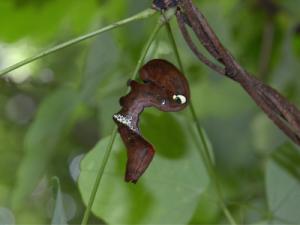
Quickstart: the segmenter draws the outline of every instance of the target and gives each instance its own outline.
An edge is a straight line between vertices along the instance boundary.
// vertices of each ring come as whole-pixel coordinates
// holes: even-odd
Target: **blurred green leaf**
[[[286,144],[277,150],[273,155],[272,160],[271,159],[267,162],[266,173],[266,186],[268,201],[269,209],[272,216],[271,220],[273,224],[300,224],[300,216],[299,212],[300,204],[300,186],[299,177],[295,176],[296,170],[299,176],[300,155],[298,151],[290,144]]]
[[[187,120],[181,117],[166,113],[154,113],[152,111],[143,113],[142,124],[142,129],[145,134],[145,137],[153,143],[156,148],[156,154],[153,161],[148,169],[136,185],[124,182],[125,162],[126,152],[119,138],[117,138],[100,187],[94,203],[93,212],[110,224],[158,224],[187,223],[191,218],[197,206],[197,200],[208,184],[208,178],[192,134],[194,131],[188,129]],[[108,142],[109,137],[101,140],[97,146],[83,159],[81,166],[81,172],[79,180],[79,187],[84,201],[87,202],[93,185],[98,167]]]
[[[280,5],[286,10],[287,10],[290,15],[294,17],[294,18],[299,20],[300,18],[299,13],[300,3],[299,1],[291,0],[283,0],[285,1],[280,1]]]
[[[61,27],[63,24],[65,29],[69,27],[70,33],[81,32],[90,24],[90,20],[97,10],[97,0],[92,0],[83,2],[76,0],[71,2],[67,0],[53,1],[38,1],[42,4],[36,4],[28,2],[20,5],[15,1],[1,1],[0,3],[1,15],[0,13],[1,38],[2,40],[11,42],[27,36],[31,36],[36,40],[43,41],[52,38],[58,34]]]
[[[274,124],[266,115],[262,113],[258,113],[253,119],[251,124],[252,142],[258,152],[264,154],[268,154],[279,146],[287,140],[287,138]]]
[[[295,82],[299,83],[294,78],[299,75],[298,74],[298,73],[300,66],[299,60],[296,57],[293,51],[292,44],[292,42],[294,34],[294,28],[291,26],[289,26],[286,31],[281,49],[279,62],[276,66],[273,76],[273,82],[276,87],[281,89],[286,86],[289,82]]]
[[[98,108],[98,118],[100,122],[100,127],[102,136],[106,136],[110,134],[112,132],[112,128],[114,124],[114,121],[111,119],[113,114],[119,111],[120,110],[119,99],[122,94],[118,94],[113,93],[103,98],[99,101]]]
[[[300,182],[300,153],[292,144],[288,143],[286,143],[276,150],[272,155],[272,159],[280,166],[285,170],[292,176]]]
[[[98,116],[100,120],[100,132],[102,136],[107,135],[111,130],[113,120],[111,120],[113,113],[115,113],[119,107],[118,103],[118,99],[121,94],[120,84],[124,80],[118,76],[116,78],[114,71],[119,70],[117,68],[121,54],[114,41],[113,37],[110,33],[106,33],[97,37],[97,38],[90,47],[86,62],[84,75],[82,83],[81,94],[86,101],[94,100],[96,94],[97,95],[96,99],[99,110]],[[125,89],[125,82],[122,83]],[[123,75],[117,74],[121,76]]]
[[[295,34],[294,31],[294,26],[290,25],[289,26],[286,31],[282,46],[281,52],[280,59],[275,69],[273,77],[273,86],[278,90],[282,90],[283,94],[293,101],[296,105],[300,103],[300,93],[299,88],[300,82],[298,78],[300,67],[300,62],[295,53],[293,47],[293,38]]]
[[[222,213],[218,205],[218,199],[216,195],[215,191],[212,187],[211,189],[208,188],[201,196],[198,202],[198,205],[193,217],[189,223],[190,225],[195,224],[217,224],[216,218]]]
[[[17,180],[13,193],[12,203],[15,208],[19,208],[26,198],[33,190],[41,177],[44,173],[48,163],[50,162],[54,153],[58,148],[59,141],[63,138],[65,129],[69,123],[72,115],[79,103],[80,99],[78,93],[72,89],[65,88],[58,90],[48,97],[44,101],[39,108],[35,121],[31,125],[26,135],[24,144],[25,152],[24,156],[18,169]]]
[[[101,89],[101,83],[106,77],[111,75],[116,68],[118,63],[120,54],[119,50],[116,45],[111,34],[110,33],[106,33],[97,37],[91,46],[87,57],[86,68],[84,74],[82,85],[82,95],[84,99],[88,99],[95,95],[95,93],[99,87],[99,85]]]
[[[224,116],[209,115],[201,120],[213,146],[215,157],[218,165],[222,165],[222,168],[225,168],[234,170],[238,168],[240,169],[245,167],[252,166],[255,161],[252,143],[251,138],[250,122],[252,118],[253,113],[249,112],[238,112],[238,108],[236,113],[231,116],[223,115]],[[221,111],[217,111],[215,113],[221,113]],[[221,105],[219,110],[222,110]],[[234,157],[228,157],[229,155]]]
[[[22,147],[22,143],[18,142],[16,142],[16,138],[18,140],[22,140],[23,136],[23,130],[21,130],[17,127],[9,125],[8,126],[6,121],[1,119],[0,124],[0,144],[1,142],[0,149],[0,178],[1,176],[0,184],[0,188],[2,183],[3,184],[13,184],[16,170],[14,166],[8,166],[11,165],[15,165],[18,163],[20,155],[20,150]],[[0,203],[1,201],[1,197],[5,197],[8,198],[8,195],[4,195],[2,194],[6,192],[1,192],[1,188],[0,189]],[[10,176],[6,175],[10,174]]]
[[[57,177],[53,177],[55,178],[52,178],[53,184],[53,189],[56,195],[55,205],[51,223],[53,225],[66,225],[67,223],[67,221],[64,207],[62,193],[60,187],[60,183],[58,178]]]
[[[207,80],[194,84],[193,82],[191,85],[191,89],[193,101],[197,112],[198,116],[203,117],[212,117],[216,116],[224,118],[230,117],[234,115],[240,114],[242,112],[246,112],[250,110],[254,105],[250,98],[244,92],[241,87],[229,80],[222,79],[217,81]]]

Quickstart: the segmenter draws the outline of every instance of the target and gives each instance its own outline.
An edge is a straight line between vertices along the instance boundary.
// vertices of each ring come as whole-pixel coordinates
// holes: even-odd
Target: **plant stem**
[[[102,160],[101,165],[97,173],[97,176],[94,183],[90,196],[87,207],[84,214],[81,224],[83,225],[87,225],[91,210],[92,207],[95,200],[96,195],[103,176],[104,172],[106,166],[111,153],[112,148],[116,137],[117,132],[117,128],[118,127],[114,126],[111,136]]]
[[[128,23],[138,20],[144,19],[149,17],[155,13],[157,11],[155,11],[151,9],[147,9],[130,17],[123,20],[118,21],[105,27],[78,37],[65,42],[50,48],[38,54],[31,57],[25,59],[19,62],[4,69],[0,70],[0,76],[4,75],[5,74],[32,62],[44,57],[50,54],[65,48],[73,45],[90,38],[105,32],[116,28]]]
[[[262,41],[260,49],[260,53],[259,66],[258,75],[262,80],[267,81],[269,77],[268,73],[270,68],[270,63],[272,58],[273,48],[275,33],[275,26],[274,17],[268,15],[265,21],[265,22],[263,34]]]
[[[218,197],[219,197],[220,205],[224,213],[228,220],[232,225],[236,225],[237,224],[234,219],[224,202],[224,199],[222,195],[221,188],[217,179],[217,177],[214,170],[214,163],[211,157],[209,149],[209,146],[206,140],[205,134],[197,118],[197,116],[192,101],[190,101],[189,106],[196,128],[202,144],[204,148],[200,148],[200,153],[203,159],[209,174],[212,179],[213,183],[215,186]],[[181,60],[176,42],[170,25],[167,21],[166,26],[167,32],[173,48],[180,69],[184,74],[184,70],[183,65]]]
[[[104,173],[105,168],[109,159],[116,136],[117,132],[117,126],[115,125],[113,129],[109,143],[107,146],[104,156],[102,160],[101,165],[97,173],[97,176],[94,183],[88,203],[87,207],[85,211],[83,219],[81,224],[83,225],[87,225],[91,210],[99,187]],[[164,21],[163,22],[160,18],[156,26],[149,37],[142,51],[139,59],[136,66],[131,78],[132,80],[136,79],[139,69],[142,65],[144,61],[146,55],[152,43],[159,31],[162,26]],[[129,87],[127,91],[128,92],[129,91]]]

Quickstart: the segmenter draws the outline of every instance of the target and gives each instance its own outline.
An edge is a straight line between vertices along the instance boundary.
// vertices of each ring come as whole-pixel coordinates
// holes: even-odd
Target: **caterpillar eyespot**
[[[183,95],[173,95],[173,100],[174,100],[179,104],[185,104],[186,102],[187,101],[185,96]]]
[[[190,93],[188,83],[183,74],[172,64],[165,60],[159,59],[154,59],[145,64],[139,71],[143,84],[133,80],[129,80],[128,84],[131,88],[130,92],[127,95],[120,98],[121,110],[113,116],[113,118],[118,127],[118,131],[127,149],[127,160],[125,177],[125,181],[136,183],[148,167],[152,160],[155,153],[154,147],[141,135],[139,127],[139,117],[145,107],[154,107],[162,111],[171,112],[179,111],[185,108],[190,98]],[[182,93],[180,94],[173,95],[174,93]]]

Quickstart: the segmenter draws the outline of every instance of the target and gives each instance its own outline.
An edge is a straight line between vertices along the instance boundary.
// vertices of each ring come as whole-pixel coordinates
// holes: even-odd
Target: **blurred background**
[[[81,222],[84,206],[77,184],[80,171],[80,161],[96,144],[99,140],[111,133],[113,125],[112,116],[119,108],[118,99],[126,92],[126,82],[132,74],[144,44],[155,25],[157,15],[145,20],[137,21],[60,51],[11,72],[0,78],[0,224],[52,224],[58,196],[64,206],[65,219],[70,224],[77,224]],[[214,73],[198,62],[184,42],[177,28],[176,21],[172,19],[172,25],[190,84],[198,118],[206,131],[213,148],[218,176],[229,208],[240,223],[253,223],[268,224],[272,222],[300,224],[299,210],[300,206],[300,151],[267,118],[237,84]],[[247,70],[277,89],[292,102],[300,108],[300,1],[290,0],[194,0],[224,44]],[[110,0],[72,0],[0,0],[0,70],[55,45],[137,13],[151,6],[150,0]],[[215,202],[215,194],[206,187],[203,195],[193,199],[194,204],[185,220],[184,224],[218,224],[226,222],[222,212]],[[176,63],[166,32],[163,28],[151,47],[147,59],[154,57],[164,58]],[[90,223],[100,223],[114,219],[93,216]],[[182,115],[190,117],[187,109]],[[60,179],[60,185],[53,177]]]

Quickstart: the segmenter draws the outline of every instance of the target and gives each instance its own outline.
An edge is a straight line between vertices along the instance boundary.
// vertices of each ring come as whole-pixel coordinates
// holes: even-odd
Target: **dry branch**
[[[234,58],[230,53],[222,44],[214,32],[201,12],[196,7],[191,0],[179,0],[179,6],[176,14],[178,23],[181,30],[182,34],[188,45],[201,62],[202,62],[218,73],[238,82],[256,103],[281,130],[293,141],[300,146],[300,111],[284,97],[274,89],[248,73]],[[224,68],[209,60],[197,49],[190,36],[186,28],[187,25],[191,26],[198,39],[208,52],[220,63],[224,66]]]

